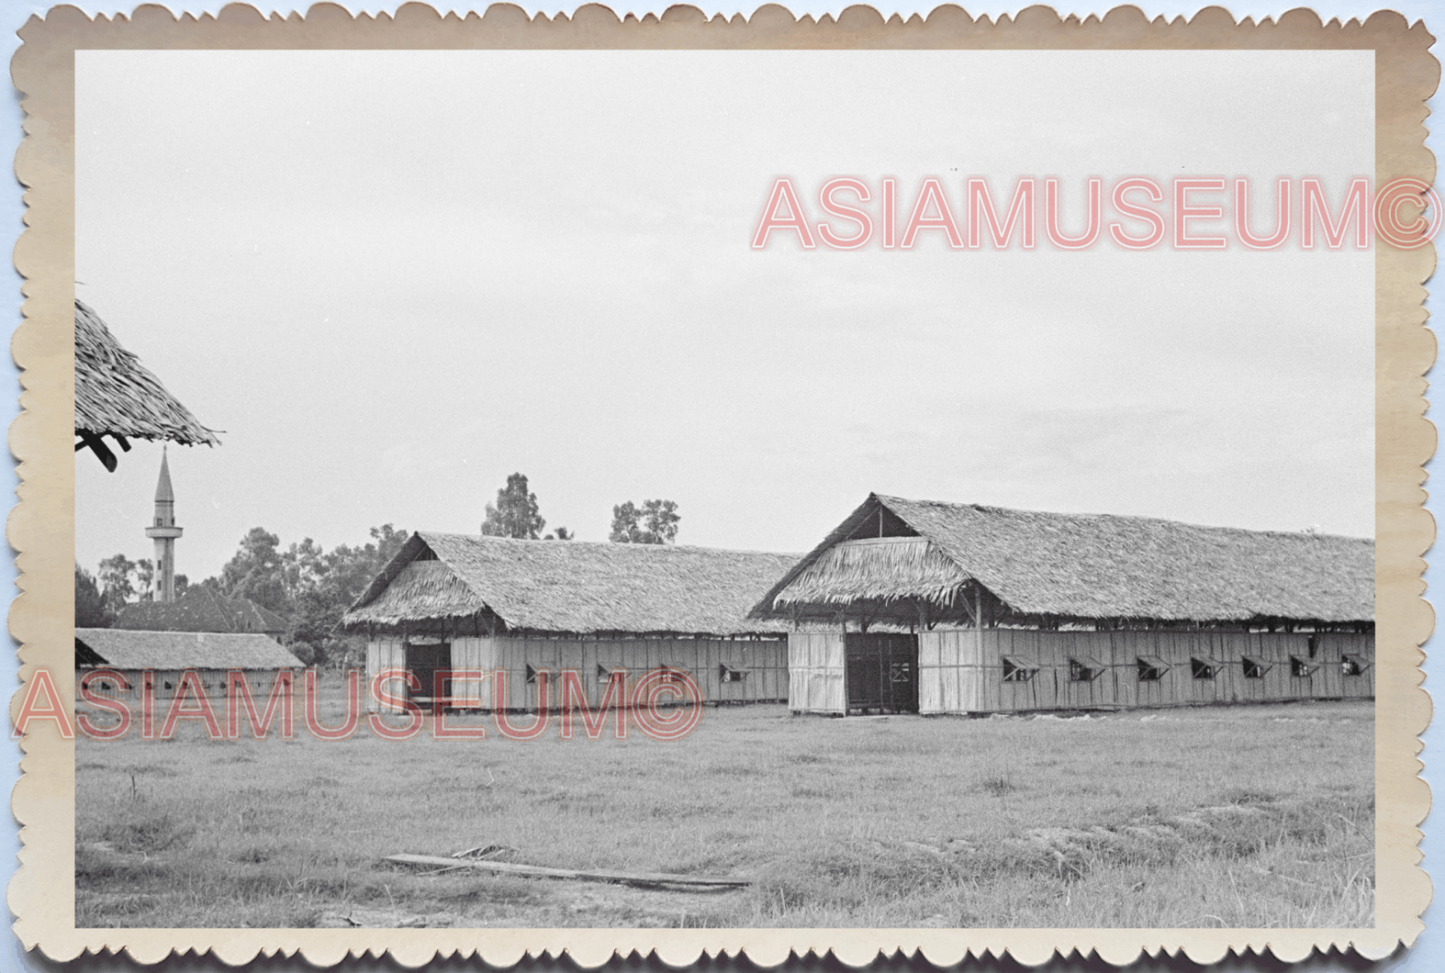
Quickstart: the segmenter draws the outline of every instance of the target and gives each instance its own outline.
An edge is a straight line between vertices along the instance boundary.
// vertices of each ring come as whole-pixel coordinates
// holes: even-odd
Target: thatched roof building
[[[423,689],[413,698],[431,698],[449,670],[488,672],[488,679],[464,681],[466,689],[445,691],[447,704],[462,708],[532,709],[559,706],[557,695],[545,696],[540,673],[581,673],[590,693],[600,693],[620,669],[631,684],[653,672],[672,682],[686,672],[708,702],[757,702],[787,697],[786,621],[747,618],[748,610],[770,583],[792,565],[797,556],[666,545],[534,541],[426,532],[414,534],[341,620],[344,627],[367,633],[367,676],[406,669]]]
[[[113,627],[119,629],[164,632],[255,633],[274,637],[283,634],[287,627],[286,619],[245,597],[228,597],[205,585],[193,585],[175,602],[146,601],[128,605],[120,612]]]
[[[129,451],[129,439],[167,440],[186,445],[198,444],[218,445],[214,431],[203,426],[189,410],[170,394],[153,374],[139,363],[138,357],[121,346],[98,315],[82,301],[75,300],[75,418],[76,448],[89,447],[109,470],[114,471],[118,461],[102,438],[109,435],[123,450]]]
[[[1204,527],[1151,518],[1047,513],[874,495],[777,581],[751,611],[753,619],[789,619],[800,627],[790,635],[789,705],[794,711],[840,715],[861,712],[971,713],[1182,705],[1373,696],[1374,545],[1370,539]]]
[[[170,671],[188,669],[211,670],[241,669],[273,670],[279,668],[301,667],[298,659],[274,640],[261,634],[154,632],[108,629],[77,628],[74,635],[78,666],[105,666],[121,670],[144,670]]]
[[[748,609],[769,584],[794,563],[797,556],[668,545],[530,541],[420,531],[414,534],[341,620],[352,629],[474,618],[491,634],[516,633],[726,635],[786,632],[788,625],[780,619],[748,619]]]
[[[1374,542],[1369,539],[1198,526],[1143,517],[1046,513],[967,504],[911,500],[873,494],[818,546],[775,583],[751,613],[757,619],[835,619],[844,607],[880,621],[918,622],[969,621],[976,594],[987,601],[997,624],[1127,623],[1138,620],[1172,623],[1274,623],[1278,622],[1371,623],[1374,618]]]

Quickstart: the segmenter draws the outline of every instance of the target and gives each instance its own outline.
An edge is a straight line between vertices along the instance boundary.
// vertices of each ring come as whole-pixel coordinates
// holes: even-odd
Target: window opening
[[[737,683],[745,681],[750,670],[731,667],[720,662],[719,667],[720,679],[722,683]]]
[[[1106,667],[1100,662],[1091,658],[1081,659],[1069,658],[1069,680],[1075,682],[1090,682],[1102,675]]]
[[[1291,656],[1290,661],[1292,677],[1301,678],[1309,678],[1319,668],[1318,664],[1313,664],[1304,659],[1295,656]]]
[[[1248,679],[1263,679],[1268,671],[1273,667],[1273,663],[1267,662],[1249,657],[1241,657],[1244,677]]]
[[[1026,682],[1032,679],[1039,670],[1039,666],[1027,660],[1009,656],[1003,656],[1003,682]]]
[[[1191,658],[1191,667],[1192,677],[1197,680],[1214,680],[1224,665],[1211,659],[1196,658]]]
[[[1171,667],[1162,659],[1154,656],[1139,656],[1136,660],[1139,681],[1160,681]]]

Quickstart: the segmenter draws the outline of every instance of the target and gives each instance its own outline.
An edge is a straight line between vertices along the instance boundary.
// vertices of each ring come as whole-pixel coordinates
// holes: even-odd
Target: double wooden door
[[[915,634],[876,633],[849,633],[845,635],[846,685],[847,703],[849,712],[918,712],[918,640]]]

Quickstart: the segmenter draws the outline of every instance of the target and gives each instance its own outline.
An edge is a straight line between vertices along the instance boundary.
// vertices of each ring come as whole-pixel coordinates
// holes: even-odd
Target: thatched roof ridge
[[[82,301],[75,300],[75,434],[97,438],[108,435],[129,439],[168,440],[182,444],[219,445],[214,432],[201,424],[192,413],[164,388],[160,381],[114,338],[102,319]]]
[[[286,649],[266,635],[226,633],[157,632],[132,630],[76,628],[75,635],[77,662],[94,665],[93,659],[100,659],[106,665],[119,669],[271,669],[301,667],[300,661]]]
[[[1337,623],[1370,622],[1374,617],[1374,543],[1370,539],[1199,526],[1155,518],[1038,512],[978,505],[912,500],[874,494],[768,592],[754,608],[753,617],[784,617],[801,594],[814,603],[888,599],[884,590],[859,591],[851,581],[841,585],[844,597],[827,599],[821,570],[810,581],[806,574],[838,545],[867,531],[865,526],[887,518],[890,533],[916,535],[956,564],[963,577],[975,579],[1015,615],[1097,620],[1110,619],[1217,622],[1275,619]]]
[[[509,630],[576,634],[619,633],[699,635],[735,635],[785,632],[787,625],[777,620],[748,620],[747,611],[771,582],[797,561],[794,555],[668,545],[533,541],[429,532],[415,533],[341,620],[344,627],[463,617],[489,611]]]

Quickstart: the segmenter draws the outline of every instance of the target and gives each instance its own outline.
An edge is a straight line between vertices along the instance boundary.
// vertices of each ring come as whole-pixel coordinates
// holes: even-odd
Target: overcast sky
[[[473,532],[509,472],[527,473],[549,523],[604,541],[613,504],[663,496],[679,502],[682,543],[794,551],[807,550],[871,492],[1052,510],[1145,514],[1208,524],[1373,534],[1373,252],[1339,251],[1125,252],[1104,243],[1089,251],[949,251],[934,232],[913,252],[801,250],[785,239],[760,252],[747,246],[774,177],[789,174],[808,198],[829,175],[897,176],[905,206],[922,176],[941,176],[956,203],[966,175],[987,175],[998,193],[1020,175],[1061,177],[1067,225],[1078,226],[1086,177],[1217,175],[1255,179],[1260,227],[1271,221],[1276,176],[1320,175],[1337,201],[1350,177],[1373,173],[1373,64],[1370,52],[866,52],[84,52],[77,55],[77,293],[205,424],[224,430],[218,449],[170,447],[184,574],[214,574],[251,526],[326,545],[363,542],[371,525]],[[108,475],[90,453],[77,453],[77,559],[88,567],[115,551],[142,557],[161,447],[141,443]]]

